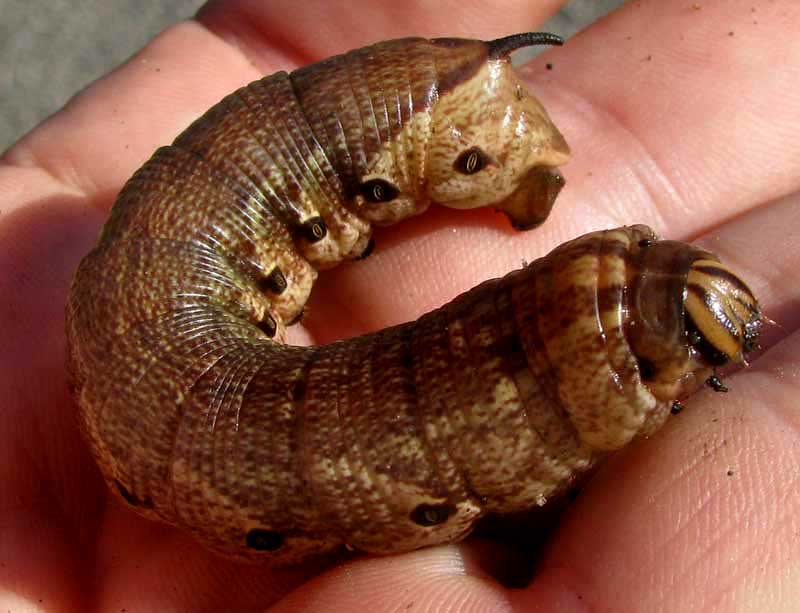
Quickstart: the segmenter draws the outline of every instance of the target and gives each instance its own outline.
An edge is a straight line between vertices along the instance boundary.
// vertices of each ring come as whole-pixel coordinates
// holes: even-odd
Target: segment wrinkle
[[[455,324],[460,327],[464,344],[463,348],[468,355],[470,350],[466,331],[463,326],[463,321],[456,319],[451,320],[448,316],[448,348],[451,354],[451,359],[448,364],[451,369],[459,369],[451,372],[451,381],[465,381],[468,385],[460,386],[456,392],[454,403],[461,407],[469,406],[469,402],[464,400],[474,396],[476,377],[475,371],[472,367],[474,360],[469,356],[462,360],[457,356],[453,354],[453,348],[451,335],[451,327]],[[448,448],[448,454],[456,458],[455,465],[460,473],[466,490],[475,503],[482,508],[486,497],[475,489],[463,458],[459,455],[453,454],[452,450]],[[450,413],[454,416],[460,414],[464,422],[464,432],[471,440],[472,436],[472,424],[468,411],[457,408]]]
[[[304,185],[303,176],[295,162],[294,156],[285,157],[284,151],[291,151],[279,126],[269,118],[271,123],[264,127],[272,128],[271,136],[277,138],[283,147],[276,150],[254,133],[247,121],[243,122],[243,127],[250,135],[253,143],[259,145],[260,149],[272,163],[263,168],[248,155],[248,157],[257,169],[262,172],[266,171],[269,175],[269,170],[281,169],[281,173],[289,176],[301,190]],[[282,195],[281,200],[290,204],[292,213],[298,222],[302,221],[302,212],[294,203],[287,192],[285,183],[276,184],[269,176],[262,175],[264,182],[269,184],[271,188],[276,194],[279,190]],[[237,97],[245,107],[250,110],[250,116],[254,119],[258,119],[257,111],[264,108],[255,106],[247,96],[243,96],[240,92],[236,92]],[[272,96],[269,101],[274,105],[275,101]],[[247,149],[243,149],[243,153],[247,154]]]
[[[289,82],[293,95],[304,115],[304,124],[313,139],[309,145],[312,150],[321,155],[332,172],[325,172],[319,165],[315,155],[313,158],[314,162],[320,170],[322,174],[333,193],[342,194],[344,190],[338,175],[335,171],[337,165],[328,156],[326,147],[324,147],[320,141],[320,135],[315,131],[313,122],[308,121],[308,115],[311,111],[305,109],[301,101],[294,78],[289,74]],[[335,183],[332,182],[332,177],[335,177]]]

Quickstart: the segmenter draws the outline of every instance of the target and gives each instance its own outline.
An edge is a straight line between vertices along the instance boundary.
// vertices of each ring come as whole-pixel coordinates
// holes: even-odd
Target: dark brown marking
[[[264,334],[270,338],[274,338],[277,331],[277,324],[274,318],[268,313],[262,321],[258,322],[257,326]]]
[[[114,485],[121,496],[130,506],[141,508],[152,508],[152,502],[148,499],[141,500],[131,492],[118,480],[114,480]]]
[[[285,276],[277,265],[269,274],[267,277],[262,278],[259,282],[259,287],[262,292],[269,291],[275,294],[281,294],[286,290],[288,285]]]
[[[517,357],[522,357],[522,363],[527,364],[526,356],[519,334],[515,332],[508,339],[508,344],[509,352],[512,356]]]
[[[280,548],[284,542],[283,536],[279,533],[274,531],[261,529],[253,529],[248,532],[246,536],[246,543],[249,548],[259,551],[274,551]]]
[[[321,217],[313,217],[304,222],[301,227],[301,235],[310,243],[314,243],[324,239],[327,234],[327,228]]]
[[[709,305],[711,300],[709,294],[704,287],[695,283],[691,283],[687,285],[687,291],[693,294],[705,304]]]
[[[416,393],[416,389],[413,385],[414,349],[409,340],[405,339],[403,346],[403,350],[400,357],[400,363],[409,375],[409,380],[414,389],[412,390]]]
[[[688,312],[686,312],[685,319],[686,333],[690,339],[698,337],[700,340],[692,345],[710,366],[722,366],[728,363],[731,359],[725,353],[721,351],[708,340],[702,333]]]
[[[361,260],[365,259],[373,253],[375,245],[375,240],[371,238],[368,242],[364,250],[356,259]]]
[[[722,279],[731,286],[749,295],[750,295],[750,290],[743,282],[743,281],[723,268],[709,265],[699,265],[694,267],[696,271],[701,272],[710,276]]]
[[[399,193],[397,187],[387,180],[379,178],[374,178],[361,183],[359,187],[359,192],[368,202],[377,203],[389,202],[395,199]]]
[[[456,510],[453,505],[445,504],[434,505],[430,504],[420,504],[410,513],[410,519],[415,523],[421,526],[428,527],[438,525],[447,521],[449,517],[453,515]]]
[[[654,379],[656,372],[655,366],[651,360],[642,357],[638,357],[637,362],[641,378],[645,381],[651,381]]]
[[[304,313],[304,309],[302,309],[295,315],[296,316],[285,325],[290,326],[297,324],[303,319]]]
[[[724,309],[719,308],[724,298],[717,290],[709,292],[705,287],[694,283],[687,284],[687,291],[700,299],[715,316],[715,320],[722,325],[727,332],[736,340],[739,336],[739,330],[737,325],[729,318]]]
[[[460,154],[454,163],[454,169],[461,174],[469,175],[477,173],[485,167],[489,160],[486,155],[479,147],[471,147]]]
[[[294,403],[299,404],[304,401],[308,382],[307,379],[307,373],[303,373],[303,375],[296,380],[292,389],[291,395]]]
[[[610,311],[619,309],[622,305],[626,288],[619,284],[612,284],[598,289],[596,293],[597,299],[597,307],[600,312]]]
[[[437,38],[430,41],[433,45],[434,54],[432,58],[436,63],[435,75],[433,81],[440,96],[446,93],[475,76],[485,64],[487,59],[487,45],[482,40],[476,45],[473,41],[457,38]],[[416,100],[413,105],[417,106]]]

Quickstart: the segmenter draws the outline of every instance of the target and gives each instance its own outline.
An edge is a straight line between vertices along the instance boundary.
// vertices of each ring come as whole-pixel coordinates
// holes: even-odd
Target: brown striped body
[[[508,39],[491,42],[410,39],[359,50],[293,73],[270,76],[228,97],[140,169],[123,189],[94,251],[80,264],[67,310],[70,367],[87,439],[108,483],[139,512],[187,528],[209,547],[229,555],[288,563],[343,545],[384,554],[462,538],[481,514],[510,512],[546,502],[604,454],[661,425],[674,399],[704,380],[712,368],[688,340],[683,299],[692,260],[714,258],[682,244],[657,242],[643,226],[588,236],[566,245],[524,269],[478,287],[418,321],[343,342],[308,348],[282,344],[283,327],[298,317],[318,270],[364,253],[373,224],[391,223],[422,211],[432,202],[455,208],[496,205],[522,227],[540,222],[547,214],[562,181],[551,169],[566,159],[566,145],[537,102],[522,91],[505,56]],[[692,321],[701,339],[718,348],[721,336],[702,336],[715,322],[694,304]],[[643,358],[650,381],[641,381]]]

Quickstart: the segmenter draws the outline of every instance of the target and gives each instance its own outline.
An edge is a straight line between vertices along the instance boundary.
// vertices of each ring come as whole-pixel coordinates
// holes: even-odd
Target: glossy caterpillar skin
[[[141,168],[123,188],[96,247],[78,267],[67,307],[69,364],[84,433],[109,485],[139,512],[186,528],[212,549],[231,556],[289,564],[343,546],[386,554],[464,538],[479,517],[542,505],[607,453],[660,426],[674,401],[704,381],[718,364],[741,359],[757,338],[761,320],[755,299],[743,283],[709,254],[680,243],[658,240],[643,226],[586,235],[502,279],[487,282],[417,321],[323,347],[298,347],[282,344],[284,326],[298,318],[318,270],[364,254],[373,224],[388,224],[423,211],[431,202],[457,208],[490,205],[506,212],[517,227],[530,227],[544,220],[563,181],[553,168],[567,159],[568,147],[538,102],[523,91],[511,68],[507,53],[523,44],[555,41],[535,33],[486,42],[449,39],[389,41],[254,83],[223,100]]]

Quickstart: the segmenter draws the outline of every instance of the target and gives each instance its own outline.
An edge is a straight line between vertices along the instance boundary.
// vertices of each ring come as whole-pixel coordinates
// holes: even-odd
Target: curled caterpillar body
[[[456,208],[491,206],[504,211],[518,228],[531,227],[545,219],[563,182],[555,167],[567,160],[568,147],[539,104],[517,81],[506,54],[520,45],[555,41],[534,33],[485,42],[452,39],[391,41],[258,81],[227,97],[138,170],[121,192],[95,249],[80,263],[67,306],[69,366],[85,435],[108,484],[138,512],[188,529],[209,547],[228,555],[287,564],[343,545],[385,554],[463,538],[478,517],[542,504],[605,453],[660,425],[673,400],[707,378],[722,361],[738,360],[756,340],[760,320],[755,300],[745,285],[708,254],[677,243],[659,242],[642,226],[589,235],[504,278],[484,284],[416,322],[322,347],[294,347],[282,343],[284,328],[299,316],[318,271],[371,250],[371,225],[397,222],[435,203]]]

